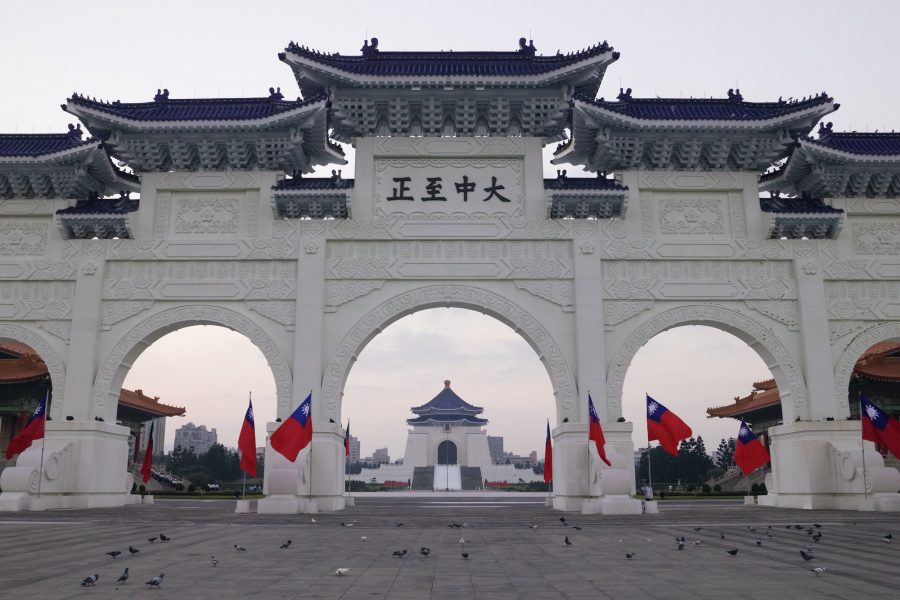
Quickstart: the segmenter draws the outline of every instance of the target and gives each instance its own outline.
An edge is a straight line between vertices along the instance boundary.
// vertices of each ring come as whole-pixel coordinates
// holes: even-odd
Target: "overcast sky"
[[[836,129],[882,130],[900,127],[896,98],[900,97],[900,80],[892,74],[900,49],[896,28],[900,2],[871,0],[850,4],[843,1],[674,1],[612,2],[571,0],[565,3],[456,0],[451,3],[367,1],[318,2],[214,1],[128,3],[92,0],[88,3],[41,1],[12,3],[4,9],[0,53],[4,92],[0,98],[0,132],[63,132],[74,118],[58,108],[73,91],[108,100],[150,101],[157,88],[168,87],[173,98],[264,96],[269,86],[280,86],[288,98],[299,94],[290,71],[275,56],[292,40],[326,51],[357,54],[364,38],[378,36],[382,50],[515,50],[519,36],[531,36],[539,53],[577,50],[607,39],[622,56],[609,70],[599,96],[614,97],[620,86],[633,88],[635,96],[724,97],[727,89],[738,86],[747,101],[807,96],[827,89],[843,107],[832,116]],[[519,453],[542,447],[544,420],[553,416],[550,383],[532,350],[508,328],[482,315],[454,310],[420,312],[391,326],[365,349],[349,377],[343,416],[351,418],[365,455],[386,444],[394,458],[402,453],[409,407],[430,400],[448,377],[461,397],[484,408],[491,433],[506,436],[508,448]],[[262,355],[240,335],[217,328],[205,327],[181,331],[161,339],[139,358],[125,384],[188,408],[188,420],[218,428],[222,443],[234,446],[248,391],[253,390],[260,424],[274,417],[274,384]],[[659,400],[678,412],[714,446],[719,437],[733,434],[734,424],[704,420],[704,409],[748,392],[752,382],[769,376],[761,360],[742,342],[713,330],[682,328],[656,337],[638,353],[625,383],[625,416],[637,423],[635,443],[643,444],[642,396],[651,380]]]

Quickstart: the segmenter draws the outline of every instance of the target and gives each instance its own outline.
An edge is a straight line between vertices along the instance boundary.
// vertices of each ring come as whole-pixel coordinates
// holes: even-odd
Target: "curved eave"
[[[71,99],[62,105],[63,110],[78,117],[90,129],[108,130],[117,129],[126,132],[212,131],[245,131],[274,129],[292,124],[310,117],[314,113],[322,111],[324,116],[327,100],[323,98],[291,110],[256,119],[203,119],[181,120],[147,120],[133,119],[107,112],[97,105],[82,104]]]
[[[807,139],[799,141],[800,148],[816,158],[821,158],[835,162],[873,163],[888,164],[896,165],[900,164],[900,154],[893,155],[885,154],[868,154],[856,153],[840,150],[821,143],[814,140]]]
[[[51,153],[35,155],[26,155],[0,156],[0,164],[9,165],[33,166],[43,164],[65,162],[75,160],[92,151],[103,148],[103,144],[99,140],[91,139],[84,142],[80,145]]]
[[[318,91],[325,88],[327,82],[337,82],[351,87],[374,88],[406,88],[412,86],[419,86],[432,88],[485,86],[505,88],[515,87],[532,88],[547,86],[563,81],[572,80],[573,85],[578,86],[592,79],[596,79],[592,89],[598,88],[607,67],[618,59],[618,53],[611,50],[601,54],[590,56],[566,66],[535,75],[427,75],[407,76],[385,75],[362,75],[346,71],[332,65],[324,64],[292,51],[286,51],[278,57],[293,69],[297,82],[305,94],[310,85],[303,85],[307,81],[319,85],[312,88]],[[596,72],[590,73],[593,68]]]
[[[412,408],[410,411],[420,415],[428,415],[432,414],[439,415],[451,415],[461,413],[465,413],[475,415],[482,413],[484,409],[480,407],[475,407],[470,405],[465,407],[457,407],[445,409],[431,407],[425,406]]]
[[[488,420],[484,419],[464,419],[444,420],[426,419],[422,420],[412,419],[408,419],[407,424],[412,426],[419,425],[433,425],[438,426],[446,424],[456,425],[473,426],[481,427],[488,424]]]

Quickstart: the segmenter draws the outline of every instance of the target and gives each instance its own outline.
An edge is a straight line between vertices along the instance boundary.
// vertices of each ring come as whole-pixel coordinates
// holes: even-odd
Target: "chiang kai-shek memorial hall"
[[[52,391],[41,469],[37,442],[0,475],[0,510],[113,506],[131,503],[127,427],[115,423],[120,390],[130,366],[146,347],[172,330],[196,324],[220,325],[242,333],[262,351],[275,377],[278,418],[287,417],[312,389],[314,440],[293,464],[267,447],[262,513],[339,510],[348,504],[343,489],[342,389],[356,357],[385,326],[411,313],[435,306],[479,310],[514,328],[541,357],[554,391],[554,509],[611,513],[639,512],[634,482],[632,428],[622,417],[622,383],[635,352],[652,337],[674,327],[699,323],[726,331],[748,343],[768,364],[780,398],[783,423],[767,430],[773,466],[761,504],[812,509],[900,510],[900,477],[871,447],[863,474],[859,421],[850,420],[850,378],[858,359],[876,343],[900,339],[900,134],[837,132],[821,120],[839,107],[826,92],[799,99],[745,100],[738,89],[716,98],[642,98],[627,89],[598,98],[604,74],[620,57],[606,42],[577,52],[542,55],[525,39],[509,52],[414,52],[383,50],[374,38],[357,54],[326,54],[292,43],[278,56],[293,72],[301,97],[293,101],[277,88],[255,98],[184,99],[163,89],[148,101],[102,100],[76,93],[61,104],[79,123],[59,135],[0,135],[0,338],[28,345],[47,365]],[[587,391],[603,421],[609,468],[588,447]],[[550,144],[560,176],[544,180],[542,150]],[[355,147],[355,174],[343,176],[344,144]],[[567,166],[582,167],[597,177],[566,176]],[[328,164],[332,177],[304,176]]]

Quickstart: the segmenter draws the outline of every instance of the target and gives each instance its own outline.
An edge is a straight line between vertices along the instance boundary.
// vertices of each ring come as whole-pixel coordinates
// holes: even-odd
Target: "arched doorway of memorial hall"
[[[47,399],[49,405],[53,404],[53,381],[47,363],[41,353],[31,346],[14,338],[0,336],[0,472],[3,468],[14,466],[18,455],[13,455],[10,459],[6,459],[5,452],[12,440],[28,425],[30,418],[43,400]]]
[[[362,349],[348,376],[342,401],[342,422],[350,425],[351,453],[345,464],[349,492],[414,489],[419,491],[544,490],[543,474],[544,448],[547,420],[554,426],[557,420],[553,386],[541,361],[524,337],[492,316],[460,308],[436,308],[417,311],[388,325]]]
[[[634,423],[634,440],[636,455],[636,480],[639,487],[650,481],[657,493],[744,492],[750,483],[762,485],[768,466],[753,473],[750,480],[744,477],[733,461],[734,441],[737,436],[741,418],[746,418],[749,426],[765,441],[768,426],[780,424],[780,420],[769,420],[769,413],[746,415],[739,410],[717,415],[713,412],[740,400],[740,410],[749,402],[754,404],[778,392],[773,376],[764,359],[745,341],[733,334],[711,326],[680,326],[655,334],[634,355],[625,375],[621,398],[621,412],[625,419]],[[647,413],[647,395],[683,420],[692,430],[693,436],[681,443],[677,457],[670,455],[654,441],[648,452]],[[742,399],[754,386],[758,388]]]
[[[123,391],[133,390],[142,396],[138,401],[144,407],[152,404],[181,411],[165,418],[154,418],[152,479],[147,485],[151,493],[214,491],[230,494],[244,485],[237,448],[238,437],[248,405],[248,396],[252,391],[256,436],[257,476],[245,479],[250,492],[262,489],[264,466],[262,459],[266,436],[266,423],[274,421],[276,414],[276,384],[266,356],[246,335],[222,326],[187,324],[152,332],[136,346],[117,372],[124,370]],[[128,469],[138,484],[150,427],[148,421],[132,423],[138,415],[118,422],[130,428]]]

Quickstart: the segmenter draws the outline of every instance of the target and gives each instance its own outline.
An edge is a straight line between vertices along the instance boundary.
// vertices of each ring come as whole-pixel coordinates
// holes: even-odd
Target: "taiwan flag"
[[[862,438],[885,446],[896,458],[900,459],[900,422],[895,418],[889,415],[869,401],[864,395],[860,394],[860,411],[862,426]]]
[[[672,455],[677,457],[680,440],[686,439],[692,436],[692,430],[676,415],[647,394],[646,398],[647,410],[648,441],[658,440],[663,448]]]
[[[734,456],[734,462],[742,471],[745,475],[749,475],[753,471],[762,466],[770,462],[771,459],[769,454],[762,442],[752,431],[745,421],[741,420],[738,439],[735,445]]]
[[[29,418],[25,426],[10,442],[5,453],[7,461],[14,455],[19,454],[31,446],[34,440],[43,438],[44,434],[46,417],[47,405],[49,394],[49,390],[44,398]]]
[[[545,454],[543,478],[545,483],[551,482],[553,478],[552,468],[552,443],[550,429],[548,419],[547,426],[545,448]]]
[[[153,453],[153,437],[155,422],[151,420],[151,426],[148,434],[148,438],[141,470],[142,481],[146,483],[150,480],[151,476]]]
[[[272,448],[284,456],[291,462],[295,461],[299,452],[312,442],[313,428],[311,416],[311,392],[306,398],[278,428],[270,437],[270,443]]]
[[[348,418],[348,424],[345,433],[344,443],[345,457],[350,457],[350,423]]]
[[[605,438],[596,412],[590,394],[588,395],[589,409],[589,441],[594,441],[600,458],[606,465],[611,466],[610,462],[607,458],[605,451]]]
[[[238,447],[241,456],[240,461],[240,469],[252,477],[257,477],[256,443],[255,432],[255,423],[251,398],[244,418],[239,436]]]

